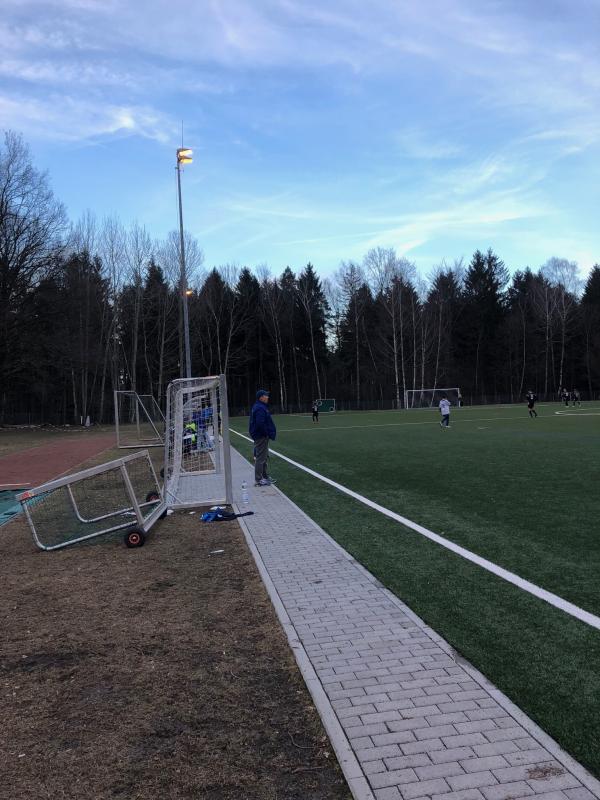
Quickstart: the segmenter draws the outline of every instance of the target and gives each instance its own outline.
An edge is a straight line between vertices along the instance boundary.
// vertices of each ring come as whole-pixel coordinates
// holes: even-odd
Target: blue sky
[[[174,160],[183,120],[185,145],[194,148],[195,160],[183,176],[185,225],[200,241],[208,266],[230,263],[252,266],[267,264],[275,274],[288,264],[297,270],[310,261],[326,276],[344,260],[359,260],[371,246],[392,247],[415,263],[424,276],[441,260],[469,259],[475,249],[494,248],[511,270],[542,265],[551,255],[578,261],[584,276],[600,256],[600,0],[259,0],[138,0],[3,0],[0,21],[0,127],[23,132],[38,166],[49,171],[53,187],[74,220],[86,210],[144,224],[156,238],[177,226]]]

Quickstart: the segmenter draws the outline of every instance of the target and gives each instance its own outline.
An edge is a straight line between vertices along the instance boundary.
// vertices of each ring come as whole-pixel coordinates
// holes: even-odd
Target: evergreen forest
[[[584,281],[569,254],[558,254],[541,265],[506,264],[487,242],[468,259],[451,257],[433,265],[425,278],[410,260],[389,248],[373,248],[359,261],[340,259],[339,265],[282,264],[273,272],[265,266],[205,265],[200,243],[187,232],[185,239],[192,376],[227,374],[231,414],[248,412],[258,387],[270,389],[274,409],[279,412],[307,411],[315,398],[335,398],[339,409],[401,408],[405,389],[460,387],[465,403],[520,402],[530,388],[542,399],[557,399],[561,388],[580,390],[583,401],[600,396],[600,265],[596,264]],[[162,404],[169,381],[182,375],[183,357],[179,238],[176,232],[157,242],[140,223],[126,227],[116,218],[97,219],[91,212],[72,222],[53,193],[48,175],[36,169],[22,137],[9,131],[0,145],[0,424],[79,424],[89,416],[93,423],[110,423],[113,419],[113,389],[130,389],[155,396]]]

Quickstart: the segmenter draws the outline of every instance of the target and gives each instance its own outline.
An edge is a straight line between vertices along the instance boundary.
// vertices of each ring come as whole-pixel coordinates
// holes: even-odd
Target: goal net
[[[317,405],[320,412],[336,412],[336,403],[335,399],[329,398],[322,398],[315,401]]]
[[[170,383],[167,390],[165,456],[164,478],[165,482],[165,499],[169,508],[184,508],[218,504],[229,504],[233,502],[227,396],[225,375],[199,378],[179,379]]]
[[[116,390],[114,394],[115,420],[117,443],[118,448],[140,448],[162,446],[164,442],[165,419],[160,407],[153,396],[149,394],[141,395],[133,391],[122,391]]]
[[[451,388],[422,389],[406,390],[404,393],[404,407],[407,409],[437,407],[442,397],[446,396],[454,408],[461,406],[462,398],[459,387],[453,387]]]

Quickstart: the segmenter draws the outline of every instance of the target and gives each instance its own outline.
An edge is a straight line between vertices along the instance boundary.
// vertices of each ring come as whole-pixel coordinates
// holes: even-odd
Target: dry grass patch
[[[51,553],[35,552],[22,517],[3,528],[2,601],[0,608],[3,642],[0,669],[1,701],[0,757],[4,766],[0,797],[15,800],[79,798],[131,800],[151,798],[226,800],[334,800],[351,797],[237,523],[202,524],[196,514],[172,514],[154,528],[145,547],[128,551],[120,537]]]

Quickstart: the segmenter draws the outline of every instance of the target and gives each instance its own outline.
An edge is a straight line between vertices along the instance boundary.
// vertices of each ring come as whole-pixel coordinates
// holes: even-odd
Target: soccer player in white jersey
[[[450,401],[447,399],[447,395],[444,394],[441,399],[439,403],[439,407],[442,418],[439,425],[443,428],[449,428],[450,407],[451,405]]]

